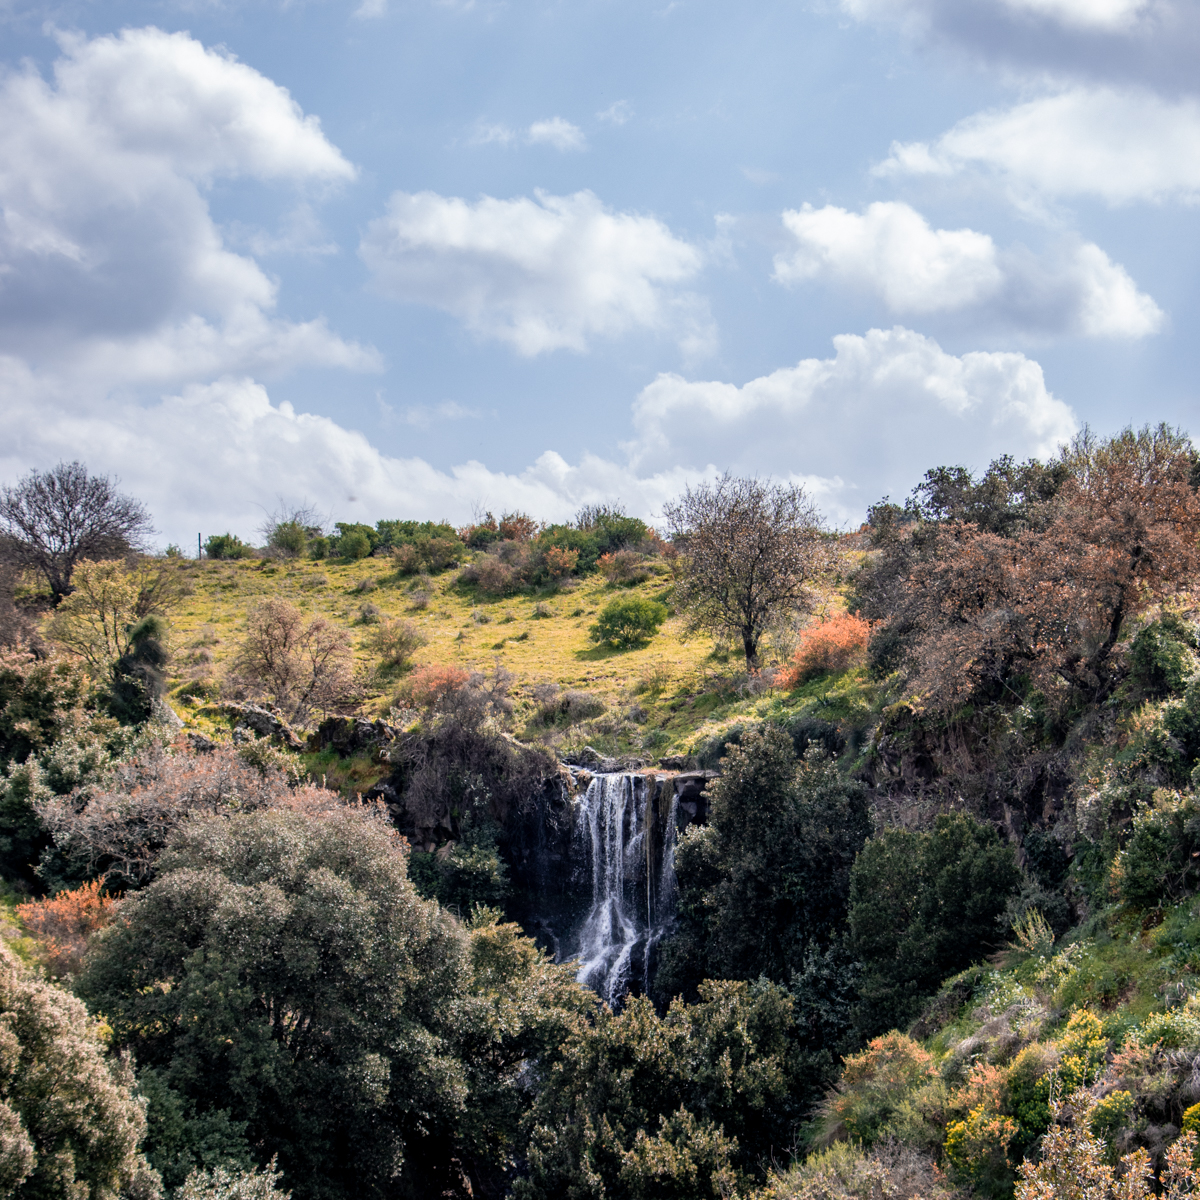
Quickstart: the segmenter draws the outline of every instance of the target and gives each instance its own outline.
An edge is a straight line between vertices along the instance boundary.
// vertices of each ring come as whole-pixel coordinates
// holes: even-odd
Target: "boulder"
[[[309,750],[317,752],[332,748],[340,757],[349,757],[357,754],[370,753],[377,761],[385,762],[389,761],[387,752],[399,735],[399,730],[381,720],[370,721],[364,718],[350,717],[328,717],[308,739]]]
[[[304,741],[283,718],[279,711],[255,704],[227,701],[216,705],[219,709],[237,718],[233,733],[234,743],[249,740],[250,733],[269,738],[289,750],[298,751],[305,749]]]

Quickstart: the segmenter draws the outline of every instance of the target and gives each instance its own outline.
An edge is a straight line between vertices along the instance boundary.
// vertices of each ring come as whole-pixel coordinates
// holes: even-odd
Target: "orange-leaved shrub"
[[[777,683],[786,688],[794,688],[823,673],[841,671],[865,659],[871,623],[855,614],[838,614],[804,630],[789,665],[778,677]]]
[[[543,553],[543,562],[547,573],[551,579],[558,580],[570,575],[577,567],[579,556],[579,550],[550,546]]]
[[[113,898],[102,893],[98,880],[69,891],[61,892],[56,896],[17,905],[17,914],[31,934],[41,943],[49,973],[53,976],[60,977],[78,972],[89,937],[111,921]]]
[[[401,687],[400,697],[416,708],[431,709],[451,693],[463,688],[469,681],[469,673],[464,669],[447,665],[430,665],[417,668]]]

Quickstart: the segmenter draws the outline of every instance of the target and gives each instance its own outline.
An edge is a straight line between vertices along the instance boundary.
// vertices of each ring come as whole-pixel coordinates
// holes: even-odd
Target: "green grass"
[[[490,673],[498,663],[513,674],[514,728],[523,729],[535,710],[533,688],[542,682],[585,691],[604,701],[607,713],[575,729],[540,731],[536,735],[564,748],[586,740],[605,753],[686,751],[732,722],[806,710],[830,722],[869,725],[878,707],[877,690],[859,671],[812,681],[793,694],[746,695],[741,657],[715,647],[707,636],[687,636],[682,619],[674,614],[647,644],[626,650],[592,644],[588,635],[599,609],[617,594],[671,603],[671,579],[667,566],[658,563],[650,579],[632,587],[609,585],[601,575],[588,576],[571,589],[493,598],[457,583],[454,569],[425,583],[393,574],[389,560],[365,559],[357,562],[309,561],[264,564],[264,560],[181,562],[191,592],[171,615],[170,698],[189,726],[208,733],[221,725],[208,706],[243,633],[250,606],[266,596],[284,597],[310,616],[322,615],[347,629],[354,643],[357,670],[365,686],[367,716],[386,715],[395,702],[400,679],[380,674],[367,644],[372,626],[359,619],[364,604],[375,606],[381,617],[412,621],[428,641],[415,657],[415,665],[448,664]],[[429,593],[424,608],[412,596],[421,589]]]

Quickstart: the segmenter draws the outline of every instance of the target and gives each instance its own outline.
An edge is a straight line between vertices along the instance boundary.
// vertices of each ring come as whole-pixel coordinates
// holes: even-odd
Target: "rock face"
[[[216,707],[237,717],[233,732],[234,743],[248,740],[250,733],[276,741],[286,749],[297,751],[305,749],[304,741],[283,718],[278,709],[247,703],[224,701]]]
[[[317,753],[331,748],[342,758],[370,752],[376,761],[385,762],[389,761],[387,752],[400,736],[400,731],[381,720],[370,721],[363,718],[347,717],[329,717],[308,737],[308,749]]]

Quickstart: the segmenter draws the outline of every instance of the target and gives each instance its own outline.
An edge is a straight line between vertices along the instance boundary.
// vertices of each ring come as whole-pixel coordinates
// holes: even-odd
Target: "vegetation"
[[[116,491],[116,482],[106,476],[90,476],[82,463],[61,463],[46,472],[32,472],[16,484],[0,489],[0,557],[39,574],[49,588],[54,605],[71,592],[74,570],[81,561],[120,558],[141,547],[152,528],[149,514],[137,500]]]
[[[397,520],[327,526],[310,512],[280,509],[251,557],[165,558],[82,556],[56,609],[36,571],[8,557],[0,676],[0,927],[11,1055],[0,1044],[0,1172],[14,1195],[330,1198],[352,1195],[796,1198],[1190,1195],[1200,1114],[1200,606],[1200,459],[1183,433],[1163,427],[1078,439],[1052,461],[933,468],[905,503],[880,502],[858,534],[831,535],[800,492],[728,477],[675,502],[671,542],[612,505],[546,528],[525,513],[482,514],[469,526]],[[686,817],[674,848],[676,919],[646,951],[648,991],[607,1008],[538,947],[544,905],[578,905],[570,848],[577,791],[609,759],[663,776],[691,767],[659,807]]]

